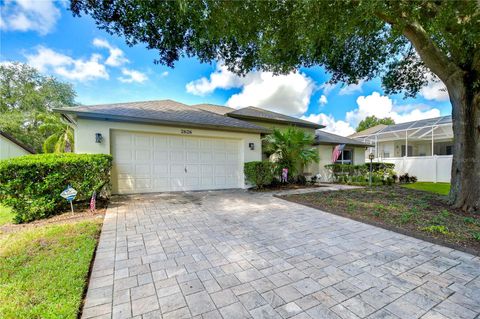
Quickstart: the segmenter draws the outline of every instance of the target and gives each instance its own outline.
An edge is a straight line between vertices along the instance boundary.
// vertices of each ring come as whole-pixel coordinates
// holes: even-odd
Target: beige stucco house
[[[318,124],[255,107],[236,109],[210,104],[188,105],[171,100],[151,101],[75,107],[58,109],[70,122],[75,130],[75,152],[80,153],[99,153],[112,154],[114,161],[112,175],[113,193],[121,194],[174,191],[244,188],[243,163],[251,161],[258,161],[264,158],[262,150],[262,137],[274,128],[282,129],[291,126],[295,126],[313,135],[323,126]],[[332,143],[325,144],[315,143],[322,156],[331,158]],[[310,173],[319,174],[323,162],[308,168]]]
[[[0,130],[0,160],[31,154],[34,154],[35,152],[33,149],[27,146],[10,135]]]

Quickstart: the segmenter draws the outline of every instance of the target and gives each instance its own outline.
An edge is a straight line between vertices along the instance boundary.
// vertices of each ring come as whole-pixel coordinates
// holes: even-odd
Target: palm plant
[[[47,115],[42,117],[42,123],[39,127],[39,131],[49,136],[45,140],[42,146],[44,153],[57,153],[72,152],[74,145],[74,136],[73,129],[56,115]]]
[[[273,129],[272,133],[268,135],[263,139],[265,147],[265,151],[277,165],[277,171],[281,171],[282,168],[288,168],[290,176],[296,176],[299,170],[309,163],[318,162],[319,158],[317,150],[312,145],[314,141],[314,137],[307,133],[295,127],[289,127],[284,130]]]

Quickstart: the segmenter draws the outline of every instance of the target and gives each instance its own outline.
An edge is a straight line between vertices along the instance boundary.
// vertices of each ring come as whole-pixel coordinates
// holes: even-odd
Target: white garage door
[[[174,191],[201,190],[235,188],[241,187],[242,175],[242,168],[240,154],[240,144],[238,140],[155,134],[121,131],[112,131],[111,148],[113,159],[113,192],[121,194]]]

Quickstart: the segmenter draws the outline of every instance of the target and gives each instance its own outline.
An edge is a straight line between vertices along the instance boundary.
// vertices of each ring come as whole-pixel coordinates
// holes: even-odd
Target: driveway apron
[[[82,318],[368,318],[475,318],[480,316],[480,258],[472,255],[279,199],[267,194],[232,191],[172,193],[114,197],[107,210],[82,314]]]

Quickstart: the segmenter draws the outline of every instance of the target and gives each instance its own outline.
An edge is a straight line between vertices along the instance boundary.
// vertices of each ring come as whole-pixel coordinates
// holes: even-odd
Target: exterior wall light
[[[103,137],[101,133],[95,133],[95,142],[97,143],[101,143],[103,141]]]
[[[250,143],[248,144],[250,149],[250,150],[254,150],[255,148],[255,147],[254,143]]]

